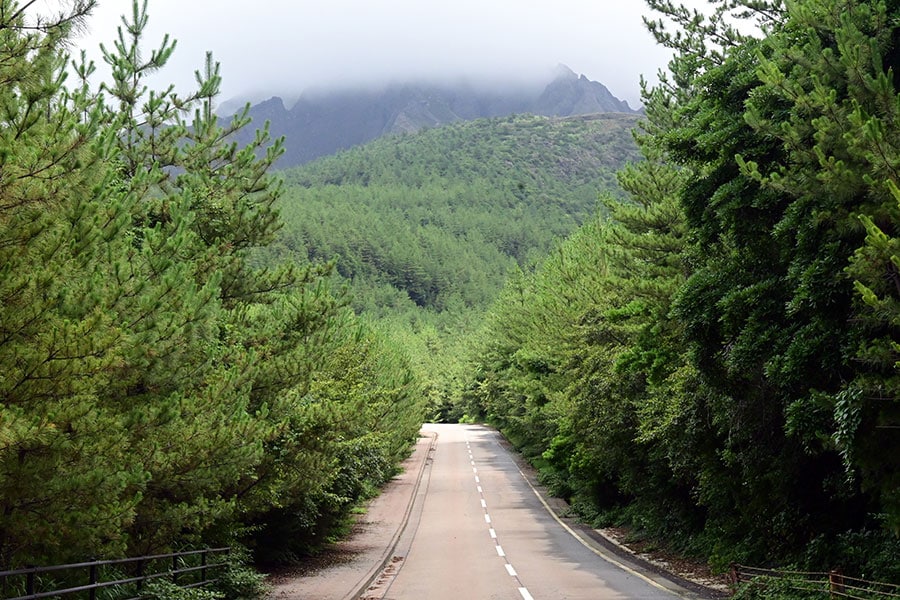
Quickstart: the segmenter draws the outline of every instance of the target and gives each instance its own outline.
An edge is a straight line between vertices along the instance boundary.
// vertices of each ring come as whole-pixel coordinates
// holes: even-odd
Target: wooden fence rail
[[[730,581],[734,590],[743,585],[757,586],[767,588],[778,584],[780,588],[802,593],[810,597],[826,597],[831,599],[872,600],[891,599],[900,600],[900,585],[873,581],[843,575],[840,571],[822,572],[810,572],[767,569],[735,564],[731,568]]]

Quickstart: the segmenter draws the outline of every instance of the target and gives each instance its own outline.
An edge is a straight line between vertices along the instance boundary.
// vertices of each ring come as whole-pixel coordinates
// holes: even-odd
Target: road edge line
[[[517,470],[548,513],[553,517],[556,522],[581,544],[597,556],[623,570],[627,573],[640,579],[658,589],[677,596],[686,600],[691,600],[698,597],[688,590],[676,590],[664,585],[618,560],[608,553],[597,548],[561,519],[540,493],[532,484],[524,472],[516,465]],[[691,595],[684,595],[686,591]],[[672,585],[678,585],[672,581]]]

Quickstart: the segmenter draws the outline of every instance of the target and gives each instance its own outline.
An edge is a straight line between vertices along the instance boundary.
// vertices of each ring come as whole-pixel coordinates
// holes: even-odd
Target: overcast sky
[[[417,78],[467,78],[497,81],[544,77],[559,63],[606,85],[618,97],[638,107],[640,74],[654,81],[657,71],[665,65],[669,56],[644,29],[640,16],[648,11],[642,0],[225,0],[149,0],[149,40],[156,44],[166,32],[178,40],[178,48],[164,76],[184,91],[193,84],[193,72],[201,66],[208,49],[221,64],[224,79],[222,100],[244,95],[297,95],[303,89],[376,83]],[[130,10],[131,0],[102,0],[79,43],[99,61],[98,43],[112,44],[121,12]]]

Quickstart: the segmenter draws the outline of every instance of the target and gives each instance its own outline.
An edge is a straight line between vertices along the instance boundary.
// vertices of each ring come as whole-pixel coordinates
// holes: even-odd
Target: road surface
[[[494,431],[477,425],[426,425],[426,431],[437,435],[406,525],[384,571],[360,598],[367,600],[472,600],[643,599],[664,600],[695,597],[690,592],[584,542],[546,508]]]

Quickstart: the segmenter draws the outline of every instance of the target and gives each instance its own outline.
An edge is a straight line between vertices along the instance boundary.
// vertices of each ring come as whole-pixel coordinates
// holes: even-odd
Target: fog
[[[640,75],[655,81],[656,72],[667,64],[669,52],[657,46],[640,19],[648,11],[642,0],[543,0],[457,0],[451,3],[423,0],[260,0],[256,2],[180,0],[149,0],[148,42],[155,46],[166,32],[178,41],[178,48],[168,67],[155,83],[174,83],[183,90],[193,87],[193,72],[202,65],[207,50],[223,65],[223,101],[236,96],[255,99],[277,93],[289,97],[311,88],[354,87],[410,79],[436,81],[465,79],[473,82],[512,85],[547,79],[557,64],[565,64],[576,72],[606,85],[614,95],[638,107]],[[132,9],[130,0],[102,0],[77,43],[100,63],[99,43],[111,46],[121,13]],[[60,1],[42,0],[51,7]]]

